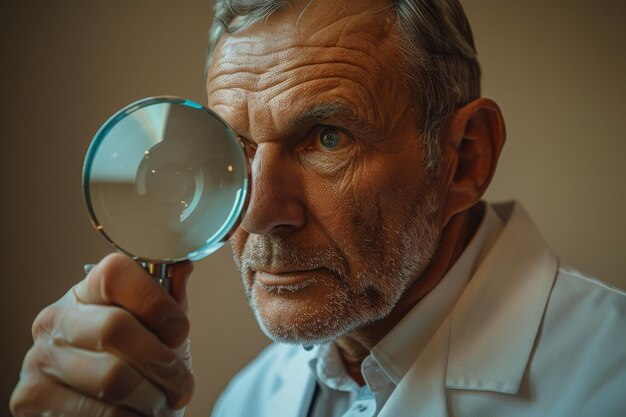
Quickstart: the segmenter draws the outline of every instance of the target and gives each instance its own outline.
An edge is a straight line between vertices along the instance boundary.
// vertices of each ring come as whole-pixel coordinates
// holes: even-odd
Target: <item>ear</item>
[[[484,98],[480,98],[455,111],[450,121],[442,143],[443,156],[442,177],[442,188],[444,205],[442,209],[442,225],[446,225],[453,216],[469,208],[479,201],[486,190],[494,174],[499,156],[505,141],[506,134],[503,117],[498,106],[494,101]]]

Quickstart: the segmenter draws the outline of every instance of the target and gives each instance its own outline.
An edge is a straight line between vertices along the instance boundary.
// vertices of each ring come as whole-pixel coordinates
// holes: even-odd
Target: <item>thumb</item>
[[[186,287],[189,279],[189,277],[193,270],[193,263],[190,261],[184,261],[171,265],[169,268],[170,288],[170,294],[175,301],[179,304],[186,313],[188,313],[188,300]]]

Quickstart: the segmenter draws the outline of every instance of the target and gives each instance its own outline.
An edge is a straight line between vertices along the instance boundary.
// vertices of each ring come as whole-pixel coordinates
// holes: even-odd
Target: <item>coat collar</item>
[[[499,237],[476,271],[451,314],[449,351],[445,385],[450,388],[482,390],[513,394],[518,392],[541,322],[543,315],[558,269],[558,260],[552,253],[525,211],[519,204],[509,203],[493,206],[505,225]]]
[[[379,417],[411,416],[448,417],[446,388],[490,391],[511,394],[518,392],[541,322],[545,308],[558,268],[557,258],[552,254],[533,223],[520,205],[509,203],[493,207],[505,224],[500,235],[480,264],[452,311],[406,373],[381,411]]]

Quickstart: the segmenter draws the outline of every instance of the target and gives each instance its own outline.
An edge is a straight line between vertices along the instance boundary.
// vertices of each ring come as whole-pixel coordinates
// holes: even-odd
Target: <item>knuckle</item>
[[[23,362],[22,369],[22,374],[25,374],[27,371],[51,364],[52,360],[51,354],[49,348],[49,344],[38,342],[36,342],[29,350],[26,354]]]
[[[40,363],[40,359],[41,355],[37,344],[34,344],[27,352],[24,358],[22,366],[22,373],[26,370],[35,368]]]
[[[34,378],[36,378],[39,373],[39,369],[46,367],[52,368],[55,366],[54,355],[52,351],[53,347],[53,344],[46,340],[42,341],[36,341],[26,353],[20,372],[20,378],[27,380]]]
[[[33,340],[36,340],[45,335],[50,334],[51,330],[53,329],[63,313],[63,308],[59,306],[55,303],[48,306],[41,310],[33,322],[31,330]]]
[[[20,380],[10,398],[9,407],[15,417],[23,417],[30,416],[46,407],[46,403],[49,397],[50,386],[41,378],[28,377]]]

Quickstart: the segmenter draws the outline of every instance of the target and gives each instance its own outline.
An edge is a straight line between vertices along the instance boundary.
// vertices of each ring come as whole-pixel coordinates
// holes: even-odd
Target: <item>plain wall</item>
[[[0,282],[0,370],[0,415],[8,412],[8,397],[17,380],[21,361],[30,344],[30,324],[39,310],[56,299],[83,276],[82,264],[96,261],[111,250],[90,225],[82,202],[81,181],[82,158],[94,133],[111,114],[131,101],[148,96],[166,94],[183,96],[204,103],[203,61],[211,12],[210,1],[132,1],[86,2],[74,0],[20,2],[16,0],[0,2],[0,75],[1,215],[3,276]],[[493,200],[521,199],[563,261],[626,288],[625,221],[626,142],[622,134],[626,89],[626,55],[621,44],[626,38],[626,8],[621,1],[523,1],[463,0],[473,26],[484,75],[484,94],[501,104],[508,125],[508,141],[497,173],[487,197]],[[187,416],[206,416],[227,379],[267,343],[249,311],[227,248],[198,263],[190,284],[192,331],[196,392]]]

